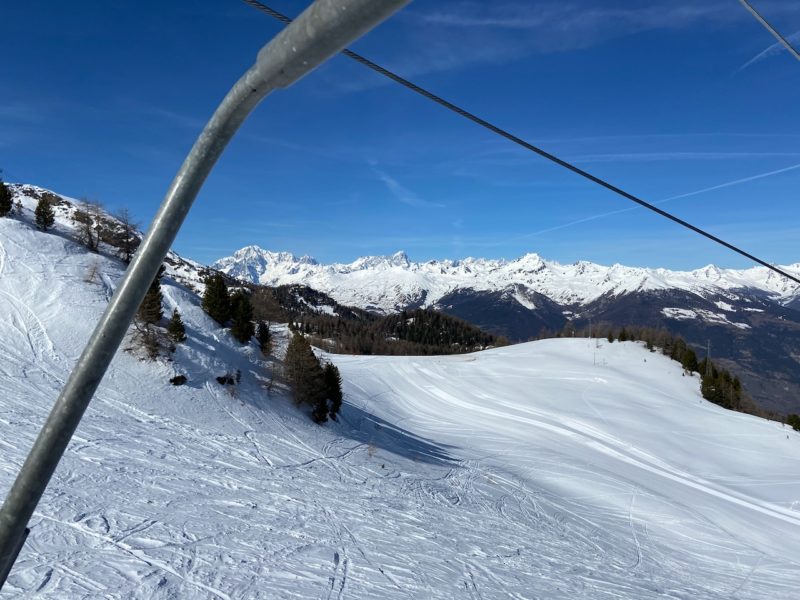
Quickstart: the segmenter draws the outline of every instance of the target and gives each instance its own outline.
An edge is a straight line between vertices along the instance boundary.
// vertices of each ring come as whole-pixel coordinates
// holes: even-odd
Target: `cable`
[[[753,7],[751,5],[747,0],[740,0],[741,3],[778,41],[800,62],[800,53],[793,47],[789,41],[785,38]]]
[[[800,279],[728,242],[670,213],[665,211],[578,167],[459,107],[429,91],[424,89],[362,56],[348,49],[343,49],[342,54],[413,91],[422,96],[516,144],[582,177],[707,238],[799,284]],[[292,19],[256,0],[242,0],[247,4],[286,24],[292,23]]]

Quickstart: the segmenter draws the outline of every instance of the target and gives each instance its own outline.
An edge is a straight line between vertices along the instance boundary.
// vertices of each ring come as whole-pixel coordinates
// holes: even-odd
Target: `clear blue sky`
[[[404,249],[412,259],[476,256],[513,258],[529,251],[563,262],[582,260],[687,269],[713,262],[726,266],[748,266],[746,261],[641,209],[593,219],[597,215],[628,208],[631,204],[548,163],[339,57],[291,88],[268,97],[245,124],[207,182],[175,246],[179,253],[208,262],[250,243],[336,262]],[[735,0],[608,1],[604,0],[467,2],[459,0],[419,0],[354,45],[354,49],[484,117],[649,200],[656,201],[800,165],[800,67]],[[0,161],[6,180],[34,183],[70,196],[97,199],[113,209],[125,206],[148,224],[175,172],[215,105],[281,25],[237,0],[167,2],[49,1],[3,2],[0,41]],[[668,202],[662,206],[777,263],[800,262],[800,168]],[[753,0],[780,30],[800,43],[800,4],[794,0]],[[309,3],[273,0],[267,3],[293,16]]]

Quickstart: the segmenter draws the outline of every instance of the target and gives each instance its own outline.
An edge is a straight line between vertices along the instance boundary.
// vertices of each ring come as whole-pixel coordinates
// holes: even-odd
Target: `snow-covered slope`
[[[568,265],[545,260],[535,254],[528,254],[513,261],[478,259],[431,261],[423,263],[411,262],[403,252],[384,257],[363,257],[349,264],[322,265],[308,256],[298,258],[287,252],[270,252],[255,246],[248,246],[212,265],[232,276],[267,285],[304,284],[327,294],[343,304],[389,312],[412,305],[432,306],[453,291],[467,289],[482,292],[513,290],[517,286],[543,295],[561,305],[587,304],[606,294],[618,295],[629,292],[661,290],[684,290],[705,295],[745,288],[760,290],[780,301],[789,302],[798,292],[798,286],[764,267],[756,267],[745,270],[721,269],[712,265],[689,272],[627,267],[621,265],[605,266],[583,261]],[[800,263],[782,267],[789,272],[800,275]],[[518,301],[525,307],[529,303],[522,294]]]
[[[120,351],[31,522],[31,534],[1,598],[347,598],[795,598],[800,579],[800,436],[774,423],[723,410],[700,399],[696,378],[682,377],[678,365],[635,344],[594,344],[586,340],[556,339],[454,357],[331,357],[341,368],[347,396],[340,423],[318,427],[293,407],[280,389],[269,395],[262,386],[271,366],[259,360],[255,347],[240,346],[202,314],[196,294],[168,279],[164,283],[165,308],[180,307],[190,336],[171,362],[152,364]],[[122,273],[117,260],[90,254],[69,239],[68,222],[46,235],[15,219],[0,220],[0,496],[7,491],[49,409]],[[243,371],[242,384],[229,391],[215,383],[214,376],[236,368]],[[189,376],[186,386],[171,387],[166,380],[178,371]],[[94,264],[98,274],[92,283],[84,280]]]

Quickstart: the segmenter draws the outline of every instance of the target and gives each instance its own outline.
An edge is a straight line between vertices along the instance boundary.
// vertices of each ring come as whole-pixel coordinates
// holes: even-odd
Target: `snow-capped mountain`
[[[544,259],[536,254],[528,254],[512,261],[468,258],[461,260],[434,260],[420,263],[410,261],[404,251],[388,256],[362,257],[349,264],[322,264],[308,256],[298,257],[286,252],[271,252],[255,246],[248,246],[214,263],[214,267],[232,276],[267,285],[304,284],[330,295],[340,303],[383,312],[392,312],[411,306],[434,307],[449,295],[462,290],[509,293],[523,306],[531,308],[530,294],[535,293],[563,306],[586,305],[603,296],[619,296],[627,293],[663,290],[681,290],[701,295],[734,294],[738,290],[758,291],[783,304],[793,301],[800,292],[798,285],[764,267],[743,270],[721,269],[713,265],[690,271],[628,267],[617,264],[610,267],[584,261],[566,265]],[[800,276],[800,263],[781,267],[786,271]]]
[[[198,295],[169,276],[163,280],[164,309],[179,308],[189,336],[167,360],[151,363],[123,350],[117,354],[30,523],[31,532],[3,590],[3,598],[213,599],[322,598],[594,598],[794,599],[800,586],[800,435],[777,423],[725,410],[702,399],[697,376],[683,376],[680,365],[637,344],[571,339],[546,340],[467,355],[435,357],[329,356],[342,371],[346,396],[339,422],[316,426],[294,406],[280,380],[268,392],[263,385],[278,357],[263,358],[254,344],[241,345],[202,311]],[[110,252],[92,253],[75,241],[74,226],[62,205],[53,230],[43,234],[31,224],[35,197],[23,194],[23,213],[0,221],[0,500],[5,494],[125,268]],[[215,375],[240,368],[242,379],[233,389],[218,384]],[[273,327],[277,348],[285,349],[286,325]],[[176,372],[189,376],[186,385],[175,387],[167,382]]]

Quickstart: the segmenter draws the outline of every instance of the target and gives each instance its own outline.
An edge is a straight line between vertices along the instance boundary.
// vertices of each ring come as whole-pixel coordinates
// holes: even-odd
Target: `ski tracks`
[[[7,356],[11,357],[9,348],[12,347],[7,336],[16,335],[20,336],[30,351],[30,359],[23,360],[60,384],[64,380],[54,372],[62,368],[62,359],[56,351],[54,344],[44,325],[28,305],[19,298],[5,290],[0,290],[0,294],[8,308],[4,317],[0,317],[0,332],[5,329],[2,352]]]
[[[635,489],[631,497],[631,499],[628,513],[628,517],[630,528],[636,548],[636,558],[634,564],[629,568],[636,569],[640,566],[642,559],[642,554],[641,545],[637,535],[633,519],[633,508],[637,493]]]

